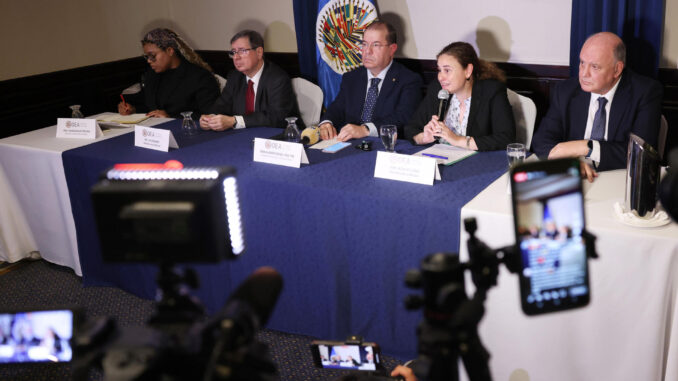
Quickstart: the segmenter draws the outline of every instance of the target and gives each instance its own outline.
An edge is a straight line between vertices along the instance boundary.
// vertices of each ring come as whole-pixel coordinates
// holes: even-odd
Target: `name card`
[[[375,167],[374,177],[415,183],[429,185],[433,185],[434,179],[441,180],[436,159],[430,157],[416,156],[379,151],[377,155]]]
[[[135,125],[135,146],[145,148],[166,152],[168,152],[170,148],[178,148],[178,145],[171,131],[169,130],[153,128],[139,125]]]
[[[98,137],[103,136],[101,129],[95,119],[65,118],[58,118],[56,138],[62,138],[95,139]]]
[[[310,164],[302,143],[297,143],[259,138],[255,138],[253,161],[292,167],[300,168],[301,164]]]

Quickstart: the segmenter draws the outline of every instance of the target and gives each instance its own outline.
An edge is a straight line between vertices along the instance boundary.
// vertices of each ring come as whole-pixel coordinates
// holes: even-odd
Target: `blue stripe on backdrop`
[[[572,8],[570,50],[570,73],[573,77],[578,75],[579,53],[581,48],[587,37],[597,32],[608,31],[615,33],[621,37],[627,46],[627,66],[641,74],[652,77],[656,77],[661,46],[662,31],[664,14],[664,0],[572,0]]]
[[[315,30],[318,7],[318,0],[294,0],[293,3],[294,12],[295,28],[297,38],[298,58],[301,75],[308,80],[317,83],[318,76],[316,56]]]

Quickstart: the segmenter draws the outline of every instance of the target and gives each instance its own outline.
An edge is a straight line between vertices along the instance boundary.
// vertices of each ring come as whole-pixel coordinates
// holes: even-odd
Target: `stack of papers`
[[[453,164],[473,155],[477,153],[477,151],[470,150],[445,144],[436,144],[414,154],[416,156],[432,157],[435,158],[438,164],[449,165]]]
[[[137,124],[149,118],[146,114],[140,113],[134,113],[136,114],[125,115],[115,114],[102,116],[101,118],[97,118],[98,122],[108,123],[127,124]]]

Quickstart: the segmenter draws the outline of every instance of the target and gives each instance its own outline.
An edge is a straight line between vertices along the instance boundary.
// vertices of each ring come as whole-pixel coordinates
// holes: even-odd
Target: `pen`
[[[124,98],[123,94],[120,94],[120,97],[122,101],[124,106],[127,106],[127,104]]]
[[[441,156],[427,153],[422,153],[423,156],[427,156],[429,157],[441,159],[446,160],[448,160],[448,157]]]

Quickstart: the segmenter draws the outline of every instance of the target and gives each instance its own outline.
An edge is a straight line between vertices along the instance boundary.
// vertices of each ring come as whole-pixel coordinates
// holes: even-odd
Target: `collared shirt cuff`
[[[318,126],[323,125],[321,124],[327,123],[331,124],[333,127],[333,124],[331,120],[325,120],[321,121],[319,124],[318,122]]]
[[[592,144],[593,146],[592,151],[588,158],[595,162],[596,166],[600,161],[600,145],[599,141],[595,140],[592,140]]]
[[[246,127],[243,117],[244,116],[235,115],[234,117],[236,121],[236,123],[234,127],[234,129],[242,129]]]
[[[378,137],[379,135],[378,131],[374,123],[369,122],[364,124],[369,130],[369,134],[368,136],[374,137]]]

